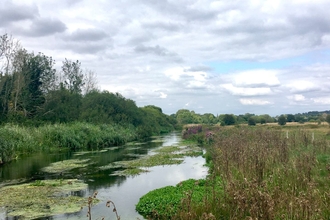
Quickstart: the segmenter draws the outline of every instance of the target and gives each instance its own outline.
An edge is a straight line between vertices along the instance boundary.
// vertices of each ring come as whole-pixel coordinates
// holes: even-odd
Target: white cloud
[[[244,105],[269,105],[273,103],[270,102],[265,100],[257,99],[239,99],[240,103]]]
[[[125,97],[135,100],[138,106],[149,105],[156,105],[162,108],[163,112],[172,114],[190,102],[189,109],[198,111],[199,106],[204,106],[203,111],[216,114],[224,112],[241,113],[257,111],[261,113],[276,114],[290,112],[302,112],[306,110],[323,110],[329,106],[327,97],[330,91],[330,57],[329,53],[330,43],[330,20],[328,9],[330,5],[329,0],[302,0],[268,0],[224,1],[205,0],[201,1],[194,0],[158,1],[154,0],[122,1],[100,1],[96,4],[92,1],[81,0],[67,1],[50,0],[46,1],[40,0],[5,0],[0,6],[0,12],[4,19],[0,20],[0,32],[12,34],[30,52],[41,52],[54,58],[59,69],[64,58],[81,61],[82,67],[96,71],[101,89],[122,93]],[[276,103],[277,108],[268,108],[267,104]],[[265,104],[261,107],[253,108],[258,104]],[[223,71],[220,65],[226,65]],[[31,27],[29,31],[23,27]],[[263,95],[263,99],[256,98]]]
[[[177,68],[171,68],[164,71],[165,76],[174,81],[179,82],[182,84],[183,88],[204,88],[208,77],[206,72],[202,71],[189,71],[190,67],[183,68],[179,67],[175,67]]]
[[[286,86],[290,89],[290,90],[292,93],[296,93],[307,92],[322,89],[314,83],[310,81],[305,80],[301,80],[297,79],[299,80],[295,80]]]
[[[258,70],[253,70],[241,72],[236,75],[234,75],[234,83],[236,86],[249,87],[253,87],[272,86],[279,86],[280,82],[276,75],[278,74],[278,71],[272,70],[264,70],[260,69]]]
[[[306,100],[305,96],[304,96],[300,94],[293,94],[295,95],[287,96],[288,99],[293,100],[298,102],[305,101]]]
[[[233,95],[244,96],[254,96],[267,95],[272,94],[272,92],[270,88],[263,87],[259,88],[251,88],[237,87],[231,84],[225,84],[221,86]]]
[[[323,105],[329,105],[330,103],[330,97],[322,97],[318,98],[312,98],[312,101],[315,103]]]
[[[167,94],[166,94],[162,92],[160,92],[160,96],[159,97],[163,99],[166,99],[167,98]]]

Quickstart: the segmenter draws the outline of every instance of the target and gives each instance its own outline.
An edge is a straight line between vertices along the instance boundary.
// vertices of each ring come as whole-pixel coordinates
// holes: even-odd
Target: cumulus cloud
[[[321,89],[321,88],[314,83],[310,81],[304,80],[294,80],[294,81],[288,84],[287,87],[289,88],[292,93],[296,93],[307,92],[313,91]]]
[[[255,99],[239,99],[240,103],[244,105],[268,105],[273,103],[270,102],[265,100]]]
[[[206,72],[200,71],[187,71],[187,68],[176,67],[176,68],[167,69],[164,73],[168,78],[181,84],[183,88],[197,88],[195,89],[202,88],[206,88],[207,86],[206,84],[208,76]]]
[[[273,70],[249,70],[251,71],[247,71],[241,72],[239,73],[234,76],[234,83],[236,86],[251,87],[262,87],[269,86],[271,87],[280,85],[280,82],[276,75],[278,74],[277,71]]]
[[[6,26],[13,22],[17,22],[36,18],[39,14],[38,8],[34,5],[16,4],[9,0],[2,0],[0,4],[0,27],[2,26]]]
[[[65,24],[61,21],[58,19],[45,18],[43,19],[38,19],[35,21],[33,23],[30,27],[31,28],[27,31],[26,32],[28,35],[37,37],[40,36],[45,36],[53,34],[58,33],[64,32],[67,28]]]
[[[221,86],[233,95],[242,96],[253,96],[268,95],[272,93],[271,89],[265,87],[255,88],[237,87],[231,84],[225,84]]]
[[[316,98],[312,98],[312,101],[315,103],[323,105],[329,105],[330,103],[330,97],[320,97]]]
[[[91,1],[75,0],[71,1],[41,0],[28,0],[21,3],[15,0],[5,0],[0,2],[0,31],[11,33],[30,51],[40,51],[51,56],[59,63],[65,58],[74,60],[79,59],[84,67],[94,70],[98,76],[101,88],[121,93],[126,97],[135,100],[139,106],[152,104],[160,106],[167,113],[172,113],[190,103],[191,110],[202,110],[216,114],[224,112],[236,113],[253,112],[276,114],[291,112],[301,112],[305,110],[325,110],[330,90],[330,52],[330,19],[328,15],[329,1],[286,1],[282,0],[272,1],[218,1],[212,0],[198,1],[194,0],[158,1],[152,0],[120,1],[101,1],[96,4]],[[233,64],[226,70],[221,69],[222,63]],[[277,108],[271,108],[272,104],[276,104]],[[252,65],[239,65],[247,62]]]
[[[293,95],[287,97],[287,98],[294,101],[299,102],[307,100],[306,99],[304,95],[299,94],[295,94]]]

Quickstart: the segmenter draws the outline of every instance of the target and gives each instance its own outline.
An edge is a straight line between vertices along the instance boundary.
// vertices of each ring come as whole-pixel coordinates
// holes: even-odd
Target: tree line
[[[187,109],[181,109],[171,116],[176,119],[179,124],[219,124],[223,126],[228,125],[246,124],[251,125],[273,123],[277,123],[284,126],[288,122],[296,122],[300,123],[311,122],[319,123],[324,122],[328,122],[330,125],[330,111],[316,111],[304,113],[292,114],[284,114],[277,116],[271,116],[267,114],[257,115],[249,113],[237,115],[231,114],[225,114],[215,115],[211,113],[199,114],[194,112]]]
[[[84,70],[79,60],[73,61],[69,59],[65,58],[59,70],[55,68],[55,60],[50,56],[40,53],[29,52],[20,45],[20,43],[7,33],[0,37],[0,123],[17,123],[27,125],[37,125],[47,123],[67,123],[81,121],[95,124],[110,123],[115,123],[123,125],[132,125],[142,132],[144,136],[148,136],[152,134],[164,132],[172,130],[176,120],[162,113],[161,108],[154,106],[137,107],[136,103],[132,100],[124,97],[118,93],[112,93],[98,89],[96,78],[96,74],[91,70]]]

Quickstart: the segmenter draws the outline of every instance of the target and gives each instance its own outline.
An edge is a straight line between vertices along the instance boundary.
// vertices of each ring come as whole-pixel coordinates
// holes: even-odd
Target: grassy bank
[[[212,138],[212,144],[208,150],[211,159],[209,175],[205,185],[211,186],[211,190],[205,186],[203,202],[196,202],[189,198],[189,191],[182,200],[184,204],[180,207],[194,207],[186,211],[179,207],[170,219],[299,219],[330,219],[330,213],[330,152],[329,143],[327,139],[328,133],[326,129],[308,128],[290,128],[287,134],[287,127],[260,126],[256,127],[241,126],[243,127],[223,127],[214,129],[208,141]],[[206,133],[202,130],[196,135],[207,137]],[[159,219],[169,219],[167,216],[160,216]]]
[[[0,165],[16,158],[21,154],[25,154],[45,150],[57,150],[64,149],[75,150],[84,149],[89,150],[124,144],[129,141],[136,140],[138,137],[136,130],[133,126],[124,127],[116,124],[98,125],[94,125],[86,123],[74,123],[70,124],[65,124],[45,125],[37,128],[33,127],[26,127],[8,124],[0,127]]]

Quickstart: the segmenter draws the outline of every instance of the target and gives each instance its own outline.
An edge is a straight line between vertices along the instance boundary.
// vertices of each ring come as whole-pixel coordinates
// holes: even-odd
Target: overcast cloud
[[[330,1],[326,0],[216,0],[134,0],[130,1],[58,0],[1,0],[0,5],[0,34],[9,33],[20,42],[29,51],[40,52],[53,57],[59,66],[65,58],[82,61],[83,67],[97,72],[100,89],[120,93],[127,98],[133,99],[138,106],[153,105],[161,107],[165,113],[171,114],[182,108],[193,110],[198,113],[208,113],[219,114],[228,113],[241,114],[248,113],[277,115],[285,113],[296,113],[316,110],[321,111],[330,109],[330,20],[329,12]]]

